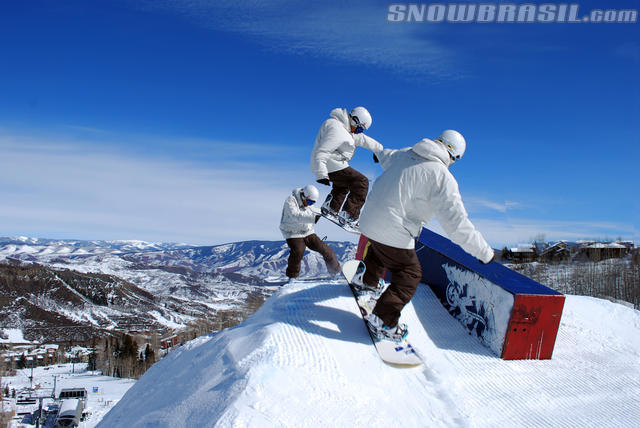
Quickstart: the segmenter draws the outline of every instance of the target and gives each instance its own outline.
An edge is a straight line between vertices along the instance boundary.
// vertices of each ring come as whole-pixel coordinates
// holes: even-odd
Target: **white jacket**
[[[428,139],[423,139],[411,148],[399,150],[385,150],[378,156],[381,167],[386,171],[375,181],[359,220],[361,232],[373,240],[393,247],[410,249],[414,248],[414,240],[420,232],[423,224],[428,223],[435,215],[449,237],[466,251],[483,262],[489,262],[493,256],[493,250],[471,223],[462,201],[457,182],[449,170],[450,158],[443,145]]]
[[[383,146],[376,140],[362,133],[353,135],[350,131],[349,116],[346,109],[336,108],[331,111],[330,116],[322,125],[317,135],[311,155],[311,171],[316,175],[317,179],[328,178],[328,173],[339,171],[348,167],[357,146],[366,148],[377,154],[383,150]]]
[[[314,227],[316,215],[310,208],[303,205],[301,197],[302,188],[297,188],[293,190],[291,195],[286,199],[283,207],[280,225],[280,229],[285,239],[294,238],[303,238],[314,233]]]

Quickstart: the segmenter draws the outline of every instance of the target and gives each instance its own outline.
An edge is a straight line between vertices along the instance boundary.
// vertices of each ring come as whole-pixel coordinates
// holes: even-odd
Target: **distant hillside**
[[[61,270],[39,265],[22,265],[0,264],[0,326],[5,327],[22,329],[29,340],[47,339],[58,342],[69,340],[83,341],[102,336],[106,330],[117,329],[122,330],[141,329],[149,329],[161,332],[168,330],[168,326],[157,320],[161,318],[176,323],[183,323],[192,320],[193,316],[182,313],[188,308],[182,305],[171,305],[169,299],[158,297],[126,281],[112,275],[79,273],[69,270]]]
[[[636,309],[640,309],[640,254],[636,248],[635,252],[623,258],[613,258],[595,262],[586,260],[557,262],[537,262],[509,264],[507,266],[537,281],[563,293],[607,298],[614,301],[623,301],[633,305]]]
[[[195,247],[182,244],[148,243],[137,241],[87,241],[0,237],[0,327],[23,328],[27,338],[60,341],[72,338],[81,341],[113,329],[121,331],[150,329],[159,333],[182,329],[203,319],[212,328],[223,328],[237,323],[251,313],[286,280],[284,276],[289,251],[284,241],[250,241],[203,247]],[[301,278],[320,278],[329,275],[319,254],[309,252],[303,260]],[[354,258],[356,245],[346,242],[328,242],[342,261]]]

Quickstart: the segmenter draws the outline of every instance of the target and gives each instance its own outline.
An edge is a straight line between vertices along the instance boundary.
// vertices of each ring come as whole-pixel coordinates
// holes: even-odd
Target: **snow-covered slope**
[[[205,309],[198,312],[198,306],[170,297],[160,298],[117,277],[97,274],[83,274],[68,270],[55,270],[47,266],[7,264],[0,263],[0,325],[18,330],[30,340],[61,342],[69,340],[91,340],[114,330],[133,330],[140,329],[153,330],[162,334],[179,325],[195,320],[197,315],[207,316]]]
[[[55,332],[56,336],[47,340],[66,340],[66,335],[58,337],[59,330],[50,330],[53,326],[86,324],[93,327],[123,329],[133,326],[154,326],[164,329],[179,329],[198,319],[229,321],[244,316],[251,301],[272,295],[275,286],[283,284],[289,251],[285,241],[247,241],[214,246],[196,247],[181,244],[149,243],[138,241],[92,241],[58,240],[18,237],[0,237],[0,280],[3,275],[3,269],[13,275],[15,269],[8,266],[39,264],[50,278],[45,288],[32,292],[23,284],[10,289],[0,281],[0,306],[0,323],[6,327],[31,328],[26,334],[32,339],[43,332]],[[127,311],[115,311],[115,306],[100,301],[101,307],[85,304],[79,305],[59,293],[52,295],[52,290],[64,289],[56,278],[64,270],[88,275],[84,282],[102,283],[99,275],[110,275],[110,283],[131,285],[140,288],[138,295],[148,293],[157,307],[135,305],[135,298],[128,300],[134,303]],[[318,253],[308,251],[302,262],[301,278],[322,278],[328,275],[324,262]],[[355,245],[348,242],[329,242],[339,259],[345,261],[354,257]],[[110,293],[103,287],[98,287],[96,293]],[[87,330],[85,337],[91,337],[96,330]],[[57,314],[64,315],[65,319],[58,320]],[[48,293],[46,301],[42,299],[43,293]],[[35,326],[42,328],[34,333]],[[50,320],[42,325],[44,319]]]
[[[282,426],[287,427],[335,426],[353,427],[428,426],[514,427],[585,426],[636,427],[640,417],[640,312],[607,301],[584,297],[568,296],[553,359],[545,361],[503,361],[465,332],[456,320],[451,318],[428,287],[421,285],[411,304],[404,309],[403,318],[410,326],[411,340],[426,357],[428,364],[420,368],[400,369],[383,364],[371,343],[354,301],[343,281],[292,283],[272,296],[259,311],[237,327],[192,341],[154,365],[104,418],[100,427]]]

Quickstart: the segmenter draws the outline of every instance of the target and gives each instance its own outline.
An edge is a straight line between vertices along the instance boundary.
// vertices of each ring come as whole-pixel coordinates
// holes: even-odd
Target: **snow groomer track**
[[[214,335],[198,338],[168,356],[151,368],[105,418],[101,426],[214,426],[273,426],[284,427],[339,426],[393,426],[401,421],[404,426],[538,427],[561,426],[636,427],[640,418],[640,313],[624,306],[593,298],[568,296],[552,360],[503,361],[465,331],[460,323],[447,313],[429,287],[421,283],[414,299],[403,311],[403,321],[409,324],[411,339],[426,357],[427,365],[418,368],[400,369],[383,364],[375,351],[350,291],[344,281],[291,283],[280,290],[255,314],[238,327]]]

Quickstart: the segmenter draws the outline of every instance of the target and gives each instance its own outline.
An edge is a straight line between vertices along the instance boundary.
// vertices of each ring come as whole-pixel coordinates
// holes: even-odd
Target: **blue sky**
[[[313,182],[308,158],[318,129],[333,107],[367,106],[374,118],[369,134],[388,148],[402,148],[451,127],[463,133],[469,145],[464,160],[452,167],[472,221],[495,247],[525,242],[542,233],[547,239],[620,238],[639,240],[638,165],[640,150],[640,32],[637,24],[471,24],[387,23],[388,2],[359,0],[338,2],[250,1],[69,1],[8,2],[0,11],[0,235],[23,235],[54,238],[133,239],[211,244],[248,239],[281,239],[278,226],[282,203],[293,187]],[[367,151],[359,149],[352,165],[373,179],[382,172]],[[580,1],[581,11],[597,7],[638,8],[633,1]],[[339,240],[352,238],[332,225],[320,223],[317,234]]]

